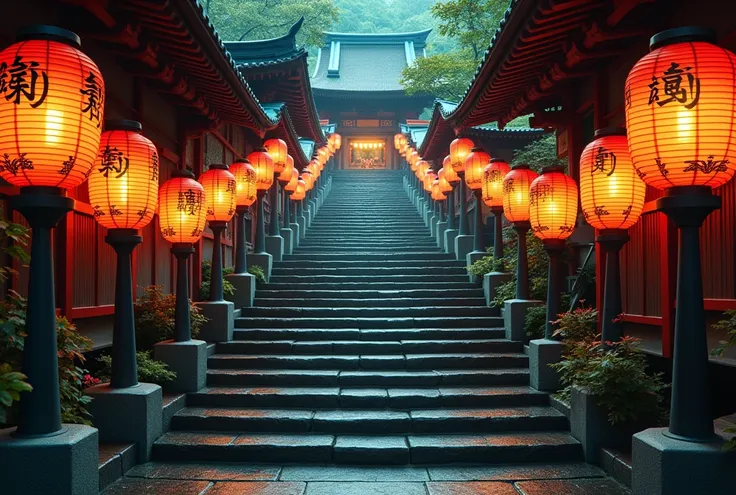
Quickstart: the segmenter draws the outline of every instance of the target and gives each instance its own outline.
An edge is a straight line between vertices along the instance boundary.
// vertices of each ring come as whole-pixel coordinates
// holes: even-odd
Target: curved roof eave
[[[262,104],[265,111],[272,120],[275,120],[276,124],[265,132],[265,138],[274,137],[282,139],[286,142],[291,155],[295,161],[295,166],[300,170],[308,164],[311,157],[307,157],[301,143],[303,139],[298,136],[290,116],[288,108],[285,103],[279,102]]]

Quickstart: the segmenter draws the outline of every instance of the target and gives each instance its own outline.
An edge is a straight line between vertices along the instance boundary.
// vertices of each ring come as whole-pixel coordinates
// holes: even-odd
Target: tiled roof
[[[277,101],[272,103],[263,103],[262,105],[267,115],[273,120],[278,121],[278,125],[267,132],[266,137],[276,137],[284,140],[287,144],[290,153],[295,161],[295,166],[300,169],[307,165],[312,155],[306,154],[301,142],[303,140],[297,134],[290,116],[288,107],[283,103]]]

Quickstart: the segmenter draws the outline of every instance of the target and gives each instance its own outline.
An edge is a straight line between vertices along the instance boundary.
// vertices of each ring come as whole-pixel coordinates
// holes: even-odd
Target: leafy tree
[[[451,52],[417,59],[415,64],[404,69],[400,81],[408,95],[419,94],[429,94],[439,98],[458,102],[462,97],[473,75],[474,66],[462,52]]]
[[[222,38],[230,41],[267,39],[284,35],[291,26],[303,16],[306,20],[297,38],[298,42],[310,46],[317,46],[321,44],[323,30],[327,30],[338,20],[339,12],[334,0],[206,0],[205,4],[208,15]]]
[[[486,49],[487,49],[503,15],[509,4],[508,0],[447,0],[437,2],[431,9],[433,15],[440,20],[439,28],[440,34],[457,39],[461,47],[471,49],[473,56],[473,61],[478,62]]]

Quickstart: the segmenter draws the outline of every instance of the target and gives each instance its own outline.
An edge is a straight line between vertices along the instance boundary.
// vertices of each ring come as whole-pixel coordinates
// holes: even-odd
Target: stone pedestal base
[[[231,296],[229,295],[225,295],[226,300],[234,303],[234,309],[241,309],[245,307],[253,307],[256,288],[256,281],[255,276],[249,273],[244,274],[234,274],[226,275],[225,279],[231,283],[235,289],[235,294]]]
[[[98,472],[99,456],[99,441],[97,429],[83,425],[68,424],[64,425],[65,431],[59,435],[37,438],[19,438],[12,436],[15,428],[0,430],[0,478],[2,482],[1,492],[6,495],[52,494],[57,495],[99,495],[99,476]]]
[[[297,222],[299,226],[299,237],[300,239],[304,239],[306,235],[307,224],[306,221],[306,216],[298,216],[297,218]]]
[[[469,267],[476,261],[485,257],[486,256],[490,256],[489,253],[484,252],[472,251],[466,255],[466,266]],[[481,283],[482,279],[479,277],[474,275],[468,274],[469,282],[474,283]]]
[[[233,339],[234,323],[234,312],[235,306],[233,302],[227,301],[206,301],[195,303],[202,313],[209,321],[202,326],[198,338],[210,342],[228,342]]]
[[[266,252],[272,256],[274,261],[282,261],[284,252],[284,239],[281,235],[277,236],[273,236],[267,235],[265,239]]]
[[[291,223],[290,225],[290,229],[292,232],[292,240],[293,248],[295,248],[299,246],[301,237],[300,232],[301,228],[299,224],[297,223]],[[289,254],[293,254],[293,251]]]
[[[434,213],[425,202],[424,210],[422,212],[422,216],[426,227],[430,229],[430,223],[432,216],[433,218]]]
[[[248,266],[258,266],[262,268],[264,273],[266,282],[269,282],[271,276],[273,264],[273,256],[268,253],[253,253],[248,255],[247,260]]]
[[[451,254],[455,253],[455,240],[458,234],[458,229],[445,229],[444,249],[446,253]]]
[[[437,226],[438,220],[439,222],[439,218],[438,216],[433,214],[429,219],[429,225],[430,235],[432,238],[436,238]]]
[[[153,442],[162,435],[162,388],[158,385],[141,382],[138,386],[123,388],[111,388],[109,384],[96,385],[85,390],[85,394],[93,398],[87,408],[93,417],[93,424],[99,431],[99,441],[107,443],[135,443],[137,447],[138,462],[142,463],[150,460]]]
[[[308,227],[309,225],[310,227],[314,220],[317,213],[317,209],[316,204],[314,201],[310,201],[309,204],[309,210]]]
[[[563,344],[559,341],[544,339],[530,340],[529,347],[530,377],[530,386],[539,391],[555,392],[560,388],[559,373],[548,366],[561,361],[563,349]]]
[[[436,233],[435,237],[437,244],[438,248],[444,249],[445,233],[447,226],[447,221],[443,222],[438,222],[436,225]]]
[[[733,474],[736,470],[736,455],[722,451],[724,438],[720,436],[710,443],[700,443],[688,442],[667,437],[665,428],[651,428],[635,434],[632,441],[632,495],[695,495],[726,494],[734,492]]]
[[[542,305],[543,301],[533,300],[512,299],[504,301],[504,317],[505,335],[506,339],[514,341],[525,341],[527,337],[525,331],[525,320],[527,309],[531,307]]]
[[[473,251],[474,245],[474,237],[471,235],[458,235],[455,239],[455,247],[454,251],[457,260],[461,261],[465,261],[467,254]]]
[[[495,298],[497,289],[499,286],[512,280],[512,273],[492,272],[484,275],[483,280],[483,286],[486,303],[489,307]]]
[[[283,254],[289,254],[289,255],[293,253],[294,245],[294,239],[293,241],[294,234],[292,230],[285,228],[281,228],[281,235],[284,240],[284,249]]]
[[[196,392],[205,386],[206,382],[207,360],[207,343],[202,340],[191,340],[184,342],[165,341],[154,345],[154,358],[168,365],[171,370],[177,373],[177,378],[165,387],[167,391],[185,393]]]

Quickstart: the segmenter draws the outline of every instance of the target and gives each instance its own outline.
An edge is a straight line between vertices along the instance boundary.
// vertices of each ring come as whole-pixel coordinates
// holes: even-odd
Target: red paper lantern
[[[425,191],[431,193],[432,189],[432,185],[437,178],[437,174],[432,169],[428,169],[423,175],[423,187]]]
[[[607,128],[596,131],[594,140],[583,150],[580,161],[580,193],[581,207],[587,222],[596,229],[627,229],[637,223],[642,211],[645,199],[646,185],[638,176],[630,158],[625,128]]]
[[[305,180],[299,179],[292,195],[291,194],[291,199],[295,201],[300,201],[305,199],[307,190]]]
[[[509,222],[528,222],[530,219],[529,196],[530,188],[532,183],[539,175],[530,169],[528,165],[515,165],[511,170],[503,179],[503,199],[504,215]]]
[[[467,185],[471,190],[479,190],[483,188],[484,172],[485,168],[490,162],[491,156],[480,148],[475,146],[465,159],[464,172],[464,178]]]
[[[341,149],[342,143],[342,137],[341,135],[337,133],[333,133],[332,135],[334,139],[335,147],[337,150]]]
[[[228,170],[228,166],[223,164],[213,164],[199,177],[198,182],[203,186],[205,193],[205,205],[207,221],[212,222],[227,222],[234,216],[237,196],[236,179],[234,175]]]
[[[294,192],[296,189],[299,179],[298,170],[294,169],[289,182],[285,185],[284,186],[284,190],[288,192]]]
[[[718,187],[732,179],[736,166],[736,120],[733,115],[736,104],[736,55],[714,44],[715,40],[711,30],[700,28],[680,28],[666,31],[652,38],[649,53],[636,63],[628,75],[625,86],[625,107],[628,142],[631,158],[639,176],[649,185],[661,190],[677,186],[701,186]]]
[[[258,191],[266,191],[270,188],[274,181],[274,165],[273,160],[269,153],[267,153],[265,148],[259,148],[248,155],[248,160],[256,171],[256,186]]]
[[[568,238],[574,230],[578,211],[578,187],[574,180],[569,176],[565,174],[562,167],[548,167],[533,181],[529,190],[529,208],[531,228],[535,236],[543,240],[560,240]]]
[[[506,176],[511,170],[505,160],[497,158],[491,159],[490,164],[485,167],[484,172],[482,190],[482,199],[487,206],[492,207],[503,207],[504,203],[503,186],[503,181]]]
[[[182,243],[191,244],[197,242],[201,237],[206,222],[205,193],[203,186],[194,179],[194,175],[188,170],[177,170],[172,173],[172,177],[162,185],[159,191],[159,221],[161,233],[165,240],[171,243]]]
[[[132,229],[142,229],[152,220],[157,206],[159,182],[159,158],[155,145],[141,134],[143,128],[139,122],[124,120],[105,122],[106,131],[102,133],[99,153],[88,182],[90,203],[95,220],[101,225],[107,228]]]
[[[401,133],[397,133],[394,137],[394,145],[397,150],[401,149],[403,145],[407,142],[407,139],[405,135]]]
[[[446,180],[446,170],[443,166],[438,173],[438,180],[440,189],[442,193],[447,193],[452,191],[453,189],[452,185]]]
[[[314,177],[310,170],[306,169],[302,171],[301,177],[300,179],[304,182],[305,186],[307,192],[311,190],[313,188],[314,182]]]
[[[257,200],[257,189],[256,185],[257,179],[257,173],[248,160],[238,161],[232,164],[229,169],[235,178],[236,182],[236,205],[246,207],[250,206]]]
[[[426,174],[430,169],[430,164],[423,160],[421,160],[417,162],[417,167],[416,174],[420,181],[423,181],[426,175]]]
[[[266,140],[262,145],[273,160],[273,172],[279,174],[283,172],[286,165],[288,150],[287,144],[283,140],[275,138]]]
[[[443,161],[443,167],[445,170],[445,178],[450,184],[454,184],[460,181],[460,177],[455,170],[452,165],[452,159],[450,155],[447,155]]]
[[[295,173],[294,162],[293,157],[289,154],[287,154],[286,159],[286,163],[283,171],[277,176],[277,180],[282,183],[287,183],[290,181],[291,177]]]
[[[469,138],[457,138],[450,143],[450,152],[451,164],[455,173],[460,174],[464,173],[465,167],[465,161],[467,157],[472,151],[474,144]]]
[[[446,195],[442,192],[439,179],[435,179],[432,185],[431,198],[436,201],[441,201],[446,199]]]
[[[0,177],[15,186],[46,186],[71,190],[86,181],[98,156],[105,99],[105,86],[101,73],[92,60],[79,50],[81,42],[78,36],[67,30],[51,26],[35,26],[19,31],[16,43],[0,52],[0,123]]]

